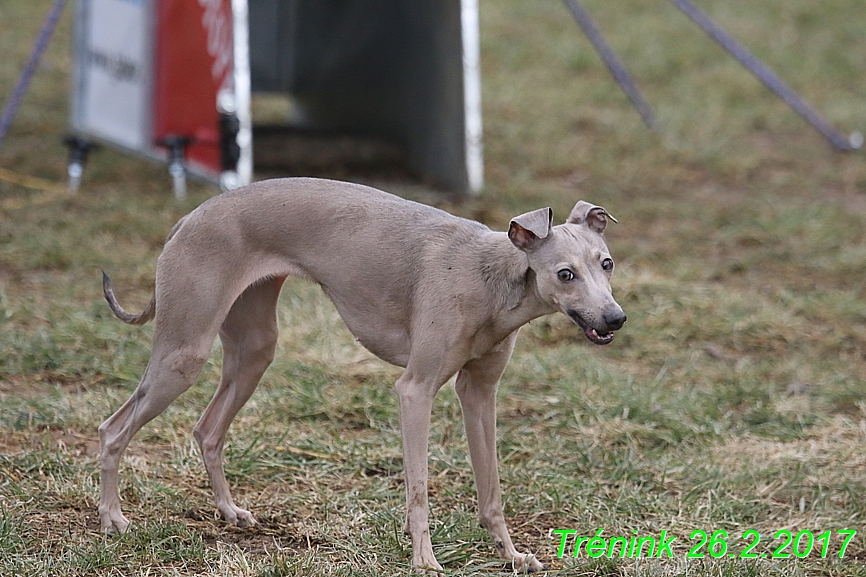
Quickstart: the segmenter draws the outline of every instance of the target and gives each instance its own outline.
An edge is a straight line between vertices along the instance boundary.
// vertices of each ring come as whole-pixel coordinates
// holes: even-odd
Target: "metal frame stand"
[[[615,79],[629,98],[641,116],[645,125],[650,129],[654,131],[658,130],[659,124],[653,110],[642,96],[637,86],[632,79],[625,66],[609,46],[599,30],[595,25],[589,14],[577,0],[564,0],[566,4],[590,41],[601,57]]]
[[[186,168],[185,163],[186,149],[193,141],[191,137],[176,135],[172,135],[160,140],[158,144],[168,148],[168,172],[172,178],[174,195],[177,200],[185,200],[187,192],[186,179]]]
[[[842,151],[858,150],[864,145],[864,135],[860,132],[853,132],[848,137],[837,130],[805,101],[777,75],[705,14],[689,0],[669,0],[720,45],[751,73],[813,126],[836,149]],[[619,84],[637,109],[646,125],[653,130],[658,129],[658,123],[650,107],[643,98],[624,65],[610,48],[588,14],[577,0],[563,0]]]
[[[68,162],[68,181],[67,188],[70,193],[76,193],[80,186],[89,151],[100,147],[98,145],[78,136],[71,135],[64,138],[63,143],[69,149]]]
[[[817,112],[801,99],[793,89],[742,45],[719,26],[689,0],[670,0],[673,4],[683,12],[752,74],[806,120],[837,149],[843,151],[857,150],[863,146],[863,135],[857,131],[847,137],[837,130]]]

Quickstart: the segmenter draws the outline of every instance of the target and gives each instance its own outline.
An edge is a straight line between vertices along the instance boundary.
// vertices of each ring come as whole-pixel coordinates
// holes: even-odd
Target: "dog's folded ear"
[[[549,235],[552,226],[553,216],[553,209],[549,208],[538,209],[518,216],[513,218],[509,226],[508,236],[512,243],[518,248],[522,250],[529,250],[535,247]]]
[[[602,234],[606,227],[608,218],[614,222],[619,222],[603,208],[581,200],[575,206],[565,222],[572,224],[584,224],[597,233]]]

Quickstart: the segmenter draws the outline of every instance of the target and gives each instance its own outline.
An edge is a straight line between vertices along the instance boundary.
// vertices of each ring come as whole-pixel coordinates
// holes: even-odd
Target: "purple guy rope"
[[[43,26],[10,98],[9,99],[0,118],[0,145],[11,124],[26,90],[46,48],[64,8],[67,0],[56,0]]]
[[[847,137],[835,129],[818,113],[807,104],[779,77],[738,42],[715,23],[689,0],[670,0],[674,5],[682,11],[772,91],[789,105],[792,109],[803,117],[837,149],[847,151],[858,149],[862,146],[862,135],[855,133]]]

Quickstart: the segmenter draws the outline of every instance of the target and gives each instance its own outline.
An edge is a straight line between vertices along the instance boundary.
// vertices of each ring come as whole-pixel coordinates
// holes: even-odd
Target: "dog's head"
[[[601,345],[610,343],[614,337],[614,332],[623,326],[627,316],[611,295],[610,278],[615,266],[602,235],[609,220],[616,220],[602,208],[579,200],[564,224],[552,226],[553,213],[550,208],[539,209],[516,217],[511,221],[508,236],[512,243],[527,255],[529,267],[534,271],[537,295],[547,304],[569,316],[584,332],[591,342]]]

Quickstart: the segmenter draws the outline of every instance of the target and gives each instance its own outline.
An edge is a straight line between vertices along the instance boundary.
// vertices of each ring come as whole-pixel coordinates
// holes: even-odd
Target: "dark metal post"
[[[588,13],[577,0],[565,0],[566,4],[590,41],[605,63],[612,74],[629,98],[640,114],[646,126],[653,130],[658,130],[658,122],[651,108],[643,98],[636,85],[631,78],[625,66],[608,45]]]
[[[689,0],[670,0],[674,5],[682,11],[772,91],[785,101],[791,108],[803,117],[837,149],[847,151],[859,149],[863,143],[863,135],[856,132],[849,136],[845,136],[833,127],[817,112],[807,104],[777,75],[753,55],[741,44],[715,23]]]
[[[98,147],[98,145],[77,136],[68,136],[62,140],[69,150],[68,161],[68,188],[69,192],[76,192],[80,185],[88,155],[90,150]]]
[[[159,140],[158,144],[168,148],[168,160],[169,164],[168,171],[172,178],[174,195],[179,200],[184,200],[186,197],[186,179],[185,156],[187,146],[192,143],[192,139],[188,137],[175,135],[171,135]]]

